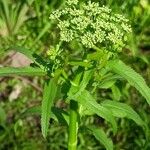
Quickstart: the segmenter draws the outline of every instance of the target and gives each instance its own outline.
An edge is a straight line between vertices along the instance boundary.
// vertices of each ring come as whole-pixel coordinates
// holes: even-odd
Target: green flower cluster
[[[52,67],[51,68],[50,72],[52,72],[52,75],[55,71],[55,70],[61,67],[62,67],[62,62],[61,64],[63,57],[61,54],[63,50],[61,48],[60,50],[60,45],[58,45],[60,44],[56,45],[56,47],[51,46],[49,50],[47,51],[47,55],[48,55],[50,59],[50,63],[48,64]]]
[[[89,1],[86,3],[82,3],[80,6],[78,0],[67,0],[66,3],[66,7],[63,9],[54,11],[50,16],[51,21],[52,20],[57,20],[58,22],[58,27],[60,30],[60,40],[63,41],[69,42],[73,40],[76,40],[82,44],[87,48],[92,48],[96,47],[108,49],[106,50],[116,52],[123,50],[121,49],[125,46],[124,44],[127,38],[127,33],[131,32],[131,28],[128,24],[128,20],[123,16],[118,14],[114,14],[109,8],[104,6],[100,7],[99,3],[97,3]]]

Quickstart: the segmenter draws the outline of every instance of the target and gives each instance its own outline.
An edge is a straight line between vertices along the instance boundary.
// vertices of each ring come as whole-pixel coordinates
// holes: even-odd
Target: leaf
[[[112,87],[115,83],[117,79],[121,79],[122,78],[118,75],[113,75],[112,73],[110,74],[106,71],[102,70],[104,71],[101,70],[100,74],[102,75],[102,79],[101,77],[99,81],[101,82],[98,84],[99,89],[100,88],[102,88],[107,89]]]
[[[113,116],[122,118],[127,117],[125,118],[131,119],[137,124],[141,126],[145,125],[144,124],[144,122],[140,117],[129,105],[122,103],[114,101],[109,100],[105,100],[105,101],[101,103],[102,106],[108,109],[112,112]]]
[[[84,71],[83,77],[81,82],[79,86],[79,89],[78,92],[73,96],[78,97],[81,93],[82,92],[83,92],[88,84],[92,76],[93,72],[93,70],[88,70]]]
[[[82,80],[80,83],[81,84],[76,86],[72,85],[68,94],[69,98],[69,99],[73,99],[71,98],[76,99],[80,94],[81,96],[81,94],[85,89],[91,78],[93,73],[93,70],[86,70],[84,73]],[[78,75],[77,76],[78,78]]]
[[[108,65],[110,68],[110,69],[124,78],[133,86],[136,88],[147,101],[150,106],[150,89],[147,85],[145,81],[142,76],[137,73],[131,68],[125,64],[120,60],[113,60],[109,62]]]
[[[113,96],[112,96],[114,100],[119,101],[121,96],[121,93],[119,89],[116,85],[114,85],[111,87],[112,93]]]
[[[53,114],[56,116],[57,120],[60,124],[62,124],[66,126],[68,126],[69,122],[69,116],[67,112],[61,109],[56,107],[52,107],[52,109],[51,109]]]
[[[106,133],[100,128],[92,127],[88,127],[89,131],[90,130],[97,140],[99,140],[101,143],[102,144],[105,146],[106,150],[113,150],[113,143],[111,139],[107,137]]]
[[[68,62],[70,64],[68,65],[76,66],[89,67],[92,65],[88,62],[78,61],[72,61]]]
[[[100,60],[104,55],[103,51],[98,51],[87,55],[87,60]]]
[[[78,98],[77,96],[77,99],[74,99],[79,101],[79,103],[80,103],[90,111],[96,114],[106,120],[112,124],[113,129],[114,133],[115,133],[117,129],[117,125],[115,119],[112,114],[112,112],[108,109],[104,107],[97,103],[93,96],[87,91],[85,89]]]
[[[23,67],[19,68],[18,66],[18,68],[10,67],[1,67],[0,70],[0,77],[3,76],[19,75],[26,76],[45,76],[46,74],[47,73],[43,70],[39,68],[27,67]]]
[[[114,80],[111,80],[107,81],[102,82],[104,81],[102,81],[98,87],[103,89],[107,89],[113,86],[116,81]]]
[[[69,121],[69,117],[67,112],[59,108],[53,107],[51,109],[51,118],[53,118],[56,122],[57,120],[60,124],[67,125],[68,125]],[[41,115],[41,106],[34,106],[29,108],[27,108],[22,114],[21,112],[20,118],[22,118],[33,115]],[[0,111],[1,113],[1,108]]]
[[[45,138],[46,138],[48,130],[49,122],[51,115],[51,108],[53,104],[57,91],[57,86],[54,79],[50,79],[52,80],[47,80],[49,81],[45,82],[44,92],[43,95],[42,108],[41,121],[42,133],[44,137]]]

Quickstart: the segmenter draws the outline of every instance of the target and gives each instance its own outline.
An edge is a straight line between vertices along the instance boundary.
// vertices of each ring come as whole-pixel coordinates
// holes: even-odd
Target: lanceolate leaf
[[[93,70],[88,70],[84,72],[83,78],[79,86],[79,88],[78,92],[73,95],[75,97],[76,97],[80,96],[83,91],[84,91],[90,80],[92,76]]]
[[[107,89],[113,86],[115,82],[115,80],[109,80],[111,81],[102,82],[99,86],[99,88],[106,89]]]
[[[113,144],[112,140],[108,138],[105,132],[100,128],[92,127],[88,127],[89,131],[90,130],[97,140],[99,140],[101,143],[102,144],[105,146],[106,150],[113,150]]]
[[[104,107],[97,103],[93,96],[87,91],[85,89],[77,99],[80,103],[90,111],[94,113],[103,118],[112,124],[113,130],[115,133],[117,129],[116,121],[115,123],[115,118],[113,117],[112,112],[108,109]]]
[[[46,74],[47,73],[43,70],[39,68],[27,67],[16,68],[12,67],[1,67],[0,70],[0,77],[3,76],[19,75],[26,76],[45,76]]]
[[[54,120],[59,122],[59,123],[64,125],[68,125],[69,121],[69,117],[67,112],[60,108],[52,107],[51,110],[51,118],[55,119]],[[27,108],[20,116],[21,118],[33,115],[39,115],[40,117],[41,113],[41,106],[32,106],[34,107]],[[0,112],[1,112],[1,108],[0,107]],[[1,115],[0,113],[0,118],[1,116]]]
[[[53,114],[57,119],[54,120],[57,120],[60,124],[68,126],[69,122],[69,116],[67,112],[60,108],[54,107],[53,106],[51,110]]]
[[[29,17],[26,15],[28,11],[30,8],[28,5],[28,4],[31,5],[32,4],[34,0],[31,0],[27,3],[29,4],[23,3],[22,2],[21,7],[19,12],[18,13],[17,19],[15,23],[14,30],[13,28],[14,31],[12,32],[16,33],[18,30]]]
[[[42,105],[42,115],[41,119],[42,133],[45,138],[46,138],[48,130],[49,122],[51,115],[51,108],[53,104],[57,91],[57,86],[54,79],[50,79],[52,80],[48,80],[45,84],[43,96]]]
[[[147,101],[150,106],[150,89],[147,85],[145,81],[142,76],[137,73],[131,68],[125,64],[120,60],[112,60],[114,61],[110,61],[108,65],[112,70],[113,71],[118,74],[124,78],[133,86],[140,92]]]
[[[144,124],[144,122],[140,117],[129,105],[122,103],[114,101],[109,100],[105,100],[105,101],[101,103],[102,106],[108,109],[112,112],[113,116],[122,118],[124,117],[128,117],[126,118],[131,119],[137,123],[138,125],[143,126]]]
[[[81,95],[81,94],[85,89],[87,85],[88,84],[90,79],[91,79],[93,71],[91,70],[86,70],[83,75],[82,81],[81,81],[79,86],[74,86],[72,85],[68,94],[70,100],[71,99],[74,98],[72,99],[77,99],[77,97]],[[75,92],[77,93],[74,93]]]
[[[114,85],[111,87],[113,98],[114,100],[119,101],[121,97],[121,93],[119,89],[116,85]]]

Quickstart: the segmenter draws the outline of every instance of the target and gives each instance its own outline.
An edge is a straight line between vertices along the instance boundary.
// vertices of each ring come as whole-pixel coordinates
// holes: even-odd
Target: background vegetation
[[[44,140],[41,133],[40,118],[38,108],[41,102],[42,96],[43,80],[37,77],[32,78],[22,77],[5,77],[0,79],[0,150],[5,150],[9,149],[16,150],[30,150],[34,149],[45,150],[49,149],[54,150],[63,150],[67,149],[67,131],[66,127],[58,125],[54,120],[50,120],[51,126],[49,131],[47,140]],[[4,52],[7,48],[19,46],[27,48],[41,55],[46,56],[46,52],[50,49],[51,46],[57,43],[57,30],[54,24],[49,18],[51,12],[56,9],[63,6],[64,1],[62,0],[0,0],[0,66],[19,66],[26,65],[31,62],[25,59],[22,63],[22,57],[17,53],[11,52],[6,54]],[[124,48],[123,53],[120,57],[128,64],[129,64],[146,79],[148,85],[150,85],[150,4],[148,0],[100,0],[101,5],[107,5],[115,12],[123,13],[129,19],[133,31],[129,39],[126,47]],[[137,111],[145,122],[150,126],[150,108],[141,95],[132,87],[128,83],[121,81],[123,82],[117,82],[112,91],[105,88],[110,85],[103,85],[103,89],[101,95],[105,98],[113,98],[130,105]],[[119,150],[124,149],[130,149],[139,150],[145,142],[145,136],[142,129],[136,125],[133,121],[124,119],[117,120],[119,125],[117,134],[114,136],[112,135],[115,148]],[[79,140],[78,149],[85,150],[100,150],[105,148],[89,133],[83,131],[79,132]],[[85,117],[83,120],[84,124],[101,124],[105,128],[105,121],[95,116],[93,117]],[[57,101],[56,105],[61,108],[66,107],[62,102]],[[33,106],[37,106],[34,111],[30,112],[30,108]],[[150,141],[145,149],[150,149]]]

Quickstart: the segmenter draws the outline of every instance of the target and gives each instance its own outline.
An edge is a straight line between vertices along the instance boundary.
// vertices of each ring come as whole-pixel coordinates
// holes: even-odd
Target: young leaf
[[[125,64],[120,60],[113,60],[109,62],[108,65],[110,68],[110,69],[124,78],[133,86],[138,90],[147,101],[150,106],[150,89],[147,85],[145,81],[142,76],[137,73],[131,68]]]
[[[86,70],[84,73],[83,78],[79,86],[79,90],[74,96],[78,97],[81,93],[83,91],[84,91],[90,80],[92,76],[93,72],[93,70]]]
[[[117,129],[117,127],[116,122],[114,117],[113,116],[111,111],[105,107],[104,107],[97,103],[93,96],[87,91],[85,90],[80,94],[82,95],[78,96],[76,100],[80,101],[78,102],[80,103],[90,111],[94,113],[103,118],[112,124],[113,130],[115,133]]]
[[[29,0],[31,1],[27,3],[29,4],[23,3],[21,4],[20,11],[18,11],[18,14],[15,24],[13,31],[15,34],[18,30],[23,24],[27,19],[28,19],[30,18],[26,15],[29,9],[31,8],[28,6],[32,4],[34,0]]]
[[[73,99],[71,98],[76,99],[80,94],[81,96],[81,94],[85,89],[87,85],[88,84],[90,79],[91,79],[93,71],[91,70],[86,70],[84,73],[83,78],[79,86],[71,86],[69,93],[68,92],[69,99]],[[75,90],[76,93],[74,93]],[[78,78],[78,75],[77,76]]]
[[[97,140],[99,140],[101,143],[102,144],[105,146],[106,150],[113,150],[113,144],[112,140],[108,138],[105,132],[100,128],[92,127],[88,127],[89,131],[90,130]]]
[[[44,91],[43,96],[42,106],[41,123],[42,129],[42,133],[44,137],[45,138],[46,138],[48,130],[49,122],[51,115],[51,108],[53,104],[53,102],[55,98],[57,91],[57,86],[54,80],[55,79],[50,79],[52,80],[49,80],[46,82],[45,83]]]
[[[43,70],[39,68],[27,67],[16,68],[12,67],[1,67],[0,70],[0,77],[3,76],[19,75],[26,76],[45,76],[46,74],[47,73]]]
[[[69,122],[69,116],[67,112],[62,109],[56,107],[52,107],[51,112],[52,110],[52,112],[55,116],[56,117],[58,122],[61,124],[66,125],[64,126],[68,126]]]
[[[140,117],[129,105],[122,103],[114,101],[109,100],[105,100],[105,101],[101,103],[102,106],[108,109],[112,112],[113,116],[122,118],[124,117],[128,117],[126,118],[131,119],[139,125],[142,126],[144,125],[144,122]]]
[[[103,71],[102,69],[100,73],[102,76],[102,78],[100,78],[100,83],[98,85],[99,88],[107,89],[112,87],[119,78],[121,81],[122,77],[119,75],[115,75],[111,73],[109,74],[107,70],[103,69]]]
[[[112,92],[112,96],[114,100],[119,101],[121,97],[121,93],[119,89],[116,85],[113,85],[111,88]]]
[[[70,61],[69,64],[73,66],[79,66],[86,67],[90,67],[91,66],[89,62],[77,61]]]
[[[98,87],[103,89],[107,89],[112,87],[115,83],[117,81],[113,80],[108,81],[104,82],[102,80],[102,84],[101,82],[100,85]]]

